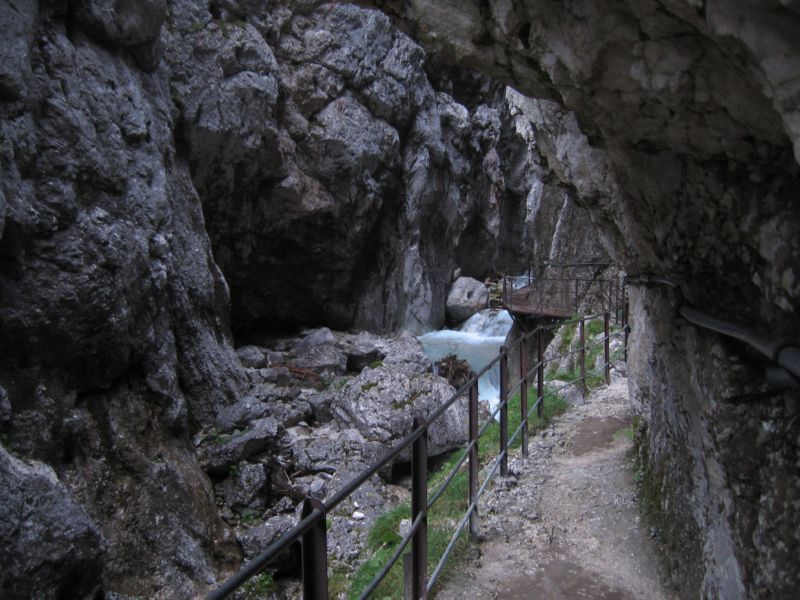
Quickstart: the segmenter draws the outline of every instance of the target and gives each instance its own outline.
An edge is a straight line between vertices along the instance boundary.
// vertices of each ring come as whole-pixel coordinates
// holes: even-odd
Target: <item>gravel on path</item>
[[[570,600],[588,598],[606,600],[671,600],[677,596],[664,585],[665,577],[647,527],[640,520],[629,450],[633,443],[624,430],[630,427],[632,416],[626,378],[615,378],[611,385],[593,391],[583,405],[576,407],[554,420],[547,429],[531,437],[529,457],[521,457],[518,450],[509,458],[509,476],[496,479],[480,502],[481,542],[475,557],[458,566],[436,594],[437,600],[465,600],[474,598]]]

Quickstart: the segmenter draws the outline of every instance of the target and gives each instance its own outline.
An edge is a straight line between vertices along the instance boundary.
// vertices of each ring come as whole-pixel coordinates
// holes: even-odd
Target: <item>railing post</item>
[[[607,385],[610,385],[610,316],[608,312],[604,314],[604,357],[605,361],[604,365],[605,379]]]
[[[628,356],[628,344],[629,332],[630,330],[628,321],[629,319],[629,305],[625,298],[623,289],[623,320],[624,342],[624,359],[627,364]]]
[[[522,456],[526,457],[529,455],[528,450],[529,441],[528,420],[528,347],[526,339],[523,334],[519,347],[520,359],[520,413],[522,428]]]
[[[479,531],[477,508],[478,476],[479,469],[478,426],[478,384],[476,380],[470,388],[469,393],[469,440],[471,444],[471,448],[469,454],[469,506],[476,505],[475,509],[470,516],[470,535],[474,538],[478,537]]]
[[[500,470],[501,476],[506,476],[508,472],[508,370],[508,349],[503,345],[500,350],[500,396],[499,400],[501,405],[500,412],[500,451],[503,455],[500,465]]]
[[[326,520],[323,516],[311,529],[302,535],[302,562],[303,596],[304,600],[327,600],[328,596],[327,565],[327,543]],[[305,519],[316,509],[324,510],[324,504],[317,498],[306,498],[303,504],[301,518]]]
[[[587,388],[585,374],[586,374],[585,363],[585,336],[584,317],[581,317],[579,323],[579,362],[581,386],[585,394]]]
[[[427,424],[424,418],[417,416],[413,422],[413,429],[423,428],[423,433],[414,441],[412,449],[412,494],[411,502],[412,514],[412,524],[422,514],[422,523],[415,533],[412,539],[412,600],[419,600],[427,597],[427,486]]]
[[[537,332],[537,401],[539,402],[537,408],[537,415],[540,419],[543,415],[544,403],[544,345],[543,332],[540,325]]]
[[[575,281],[574,299],[575,309],[575,314],[579,313],[578,312],[579,306],[579,282],[577,278]]]
[[[620,297],[621,283],[618,277],[615,281],[615,301],[614,305],[615,325],[620,325],[621,317],[621,304]]]

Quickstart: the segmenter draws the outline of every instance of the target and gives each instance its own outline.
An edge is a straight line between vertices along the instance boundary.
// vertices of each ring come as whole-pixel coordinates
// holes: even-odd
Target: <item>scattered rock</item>
[[[266,363],[266,359],[261,349],[255,346],[244,346],[236,349],[236,353],[244,367],[249,368],[260,368],[264,367]]]
[[[262,381],[267,382],[274,383],[280,386],[288,386],[293,382],[293,378],[288,368],[281,366],[271,366],[266,368],[262,368],[258,370],[258,375]]]
[[[547,382],[548,386],[552,389],[559,389],[557,395],[571,406],[578,406],[584,404],[585,400],[582,390],[577,383],[569,384],[566,382],[555,379],[548,379]]]
[[[291,355],[296,357],[305,355],[314,350],[320,347],[334,344],[336,340],[330,329],[326,327],[323,327],[309,332],[300,340],[294,344],[290,351]]]
[[[266,507],[268,478],[265,466],[261,464],[244,463],[239,465],[223,483],[223,491],[226,504],[232,509],[240,513],[247,509],[259,511]]]
[[[205,444],[203,466],[210,475],[225,475],[231,467],[275,444],[280,432],[279,423],[273,418],[267,417],[253,421],[247,432],[234,434],[230,439],[219,440],[215,443]]]
[[[246,398],[234,404],[221,409],[218,414],[215,423],[217,430],[222,433],[228,433],[234,430],[243,428],[253,421],[260,419],[268,415],[270,411],[270,407],[267,403],[251,398]]]
[[[376,344],[373,340],[366,336],[361,335],[343,342],[342,349],[347,359],[347,371],[358,373],[366,366],[374,366],[384,358],[385,354]]]
[[[291,529],[296,523],[295,516],[279,515],[269,519],[263,523],[247,529],[238,535],[237,538],[241,545],[245,559],[249,560],[255,557],[287,531]],[[288,556],[288,553],[281,556]]]

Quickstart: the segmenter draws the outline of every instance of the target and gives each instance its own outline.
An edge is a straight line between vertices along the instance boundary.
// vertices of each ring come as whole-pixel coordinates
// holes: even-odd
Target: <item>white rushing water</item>
[[[513,322],[508,311],[487,309],[474,315],[462,325],[459,330],[443,330],[426,333],[418,338],[426,354],[435,361],[445,356],[453,354],[468,362],[473,371],[477,372],[497,356],[499,349],[503,344]],[[499,368],[497,365],[479,380],[479,398],[488,401],[493,410],[499,401]]]

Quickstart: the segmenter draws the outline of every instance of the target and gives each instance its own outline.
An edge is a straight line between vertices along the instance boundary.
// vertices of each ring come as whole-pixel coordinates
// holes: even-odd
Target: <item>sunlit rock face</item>
[[[397,18],[428,51],[478,70],[535,97],[553,101],[568,111],[582,135],[541,148],[562,183],[575,191],[577,203],[589,209],[610,253],[631,274],[649,270],[675,279],[687,300],[725,318],[744,321],[781,339],[800,338],[799,306],[800,220],[798,165],[800,158],[800,36],[800,6],[797,2],[695,1],[538,2],[530,0],[455,3],[437,0],[429,2],[373,2]],[[667,289],[631,290],[634,333],[631,357],[632,390],[648,418],[649,460],[664,517],[664,536],[673,561],[675,579],[686,595],[709,597],[792,597],[800,585],[796,568],[800,490],[797,466],[800,431],[797,393],[773,389],[764,383],[764,361],[737,342],[673,323],[675,295]],[[550,129],[563,127],[564,118],[547,121]]]

